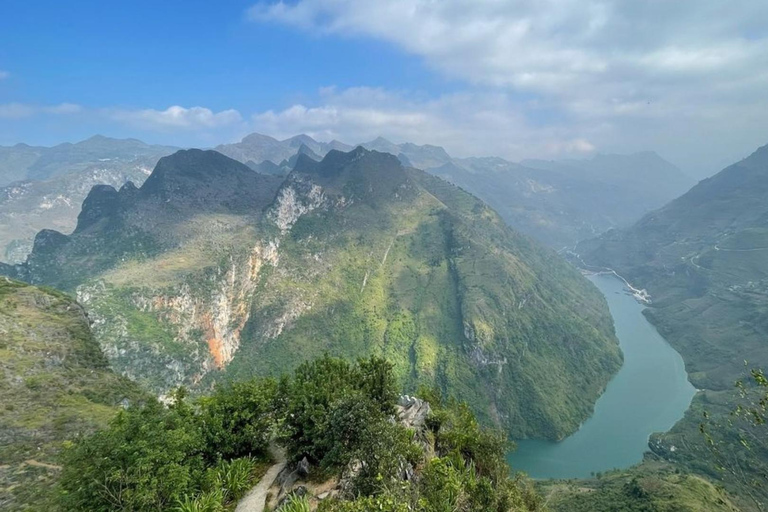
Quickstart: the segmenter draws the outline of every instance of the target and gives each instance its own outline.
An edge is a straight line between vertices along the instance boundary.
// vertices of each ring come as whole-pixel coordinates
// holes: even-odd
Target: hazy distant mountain
[[[449,163],[429,171],[455,183],[482,198],[492,206],[514,227],[556,248],[572,245],[580,240],[594,236],[613,227],[628,225],[650,210],[658,207],[687,190],[694,182],[677,168],[654,153],[647,152],[630,155],[599,155],[589,160],[556,162],[529,160],[520,165],[498,158],[478,158],[454,159]]]
[[[65,143],[50,147],[33,147],[22,144],[9,147],[0,147],[0,187],[15,181],[24,180],[42,180],[110,162],[128,165],[143,159],[154,158],[169,154],[178,149],[168,146],[150,145],[135,139],[115,139],[98,135],[77,143]]]
[[[390,153],[398,157],[404,165],[411,166],[419,169],[426,170],[445,164],[453,160],[442,147],[430,145],[418,145],[410,143],[395,144],[381,137],[379,137],[375,140],[360,144],[367,149]]]
[[[266,161],[281,167],[297,154],[302,147],[316,155],[319,159],[331,150],[349,151],[353,147],[337,141],[332,141],[328,143],[317,142],[308,135],[298,135],[281,141],[269,136],[256,133],[244,137],[239,143],[223,144],[218,146],[214,149],[223,154],[248,165],[255,169]],[[268,164],[262,168],[272,170],[271,174],[275,174],[274,169]],[[286,173],[291,169],[285,169]]]
[[[326,352],[350,358],[377,353],[393,362],[398,378],[406,389],[437,385],[449,394],[468,401],[487,421],[497,422],[514,435],[559,438],[574,430],[590,413],[594,402],[621,361],[606,303],[596,288],[553,252],[508,228],[498,215],[475,197],[423,171],[406,168],[392,155],[358,148],[348,153],[329,151],[319,163],[302,150],[288,177],[263,175],[215,151],[187,150],[162,158],[141,188],[95,186],[84,202],[76,230],[69,236],[50,230],[38,233],[33,253],[24,265],[2,268],[17,277],[73,291],[87,308],[102,347],[116,369],[162,392],[180,384],[201,387],[218,380],[279,373]]]
[[[82,201],[94,185],[103,184],[119,187],[130,180],[140,185],[149,174],[159,158],[174,151],[172,147],[151,145],[132,139],[122,140],[96,136],[73,145],[68,143],[48,148],[19,145],[11,147],[0,147],[0,172],[6,171],[2,179],[14,178],[12,183],[0,187],[0,260],[15,263],[23,261],[31,249],[35,234],[42,229],[55,229],[67,233],[74,229]]]
[[[403,165],[424,170],[448,180],[475,194],[497,210],[511,226],[557,249],[574,245],[577,241],[592,237],[614,227],[629,225],[647,212],[664,204],[689,189],[695,182],[673,165],[650,151],[628,155],[598,155],[588,160],[545,161],[541,160],[528,160],[518,164],[494,157],[460,159],[451,157],[442,147],[409,143],[396,144],[382,137],[360,144],[367,149],[396,155]],[[346,149],[350,147],[338,142],[321,143],[304,134],[282,141],[259,134],[253,134],[244,138],[242,142],[218,147],[221,152],[248,165],[259,172],[267,174],[287,174],[292,169],[296,154],[302,146],[318,160],[331,149]]]
[[[349,151],[354,147],[335,140],[327,143],[317,141],[305,134],[295,136],[281,141],[265,135],[255,133],[244,137],[240,143],[217,145],[216,150],[234,159],[247,164],[252,168],[266,171],[270,173],[275,173],[274,167],[268,164],[262,165],[265,161],[275,164],[282,168],[281,172],[291,171],[284,164],[289,163],[301,148],[305,148],[305,152],[310,151],[313,158],[318,159],[326,155],[330,150]],[[421,146],[411,143],[395,144],[381,137],[371,141],[360,143],[364,148],[392,154],[398,157],[404,165],[412,166],[421,169],[426,169],[438,166],[451,161],[451,157],[440,146],[425,145]]]

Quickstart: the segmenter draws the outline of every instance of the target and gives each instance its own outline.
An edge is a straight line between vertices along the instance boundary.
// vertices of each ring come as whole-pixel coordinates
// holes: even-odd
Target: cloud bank
[[[116,121],[134,126],[143,129],[162,131],[185,130],[215,129],[232,126],[242,121],[242,117],[238,111],[233,109],[224,110],[216,113],[207,108],[198,106],[187,108],[179,106],[172,106],[164,110],[146,109],[134,110],[116,109],[107,111],[107,115]]]
[[[559,144],[566,148],[569,140],[584,139],[602,149],[622,151],[657,147],[682,158],[688,166],[704,165],[716,155],[707,149],[715,145],[725,149],[719,160],[734,158],[750,147],[765,143],[768,79],[768,2],[722,2],[718,0],[690,0],[634,2],[619,0],[300,0],[296,2],[258,3],[246,13],[254,22],[282,24],[317,35],[347,38],[366,37],[388,42],[407,53],[422,57],[427,65],[447,77],[460,80],[480,102],[474,117],[495,116],[488,104],[503,102],[514,128],[544,130],[544,135],[565,134]],[[339,127],[343,121],[363,114],[359,109],[341,113],[336,105],[319,103],[300,116],[301,106],[280,113],[282,119],[330,116]],[[435,104],[453,105],[457,100],[444,96],[422,106],[428,115]],[[527,145],[527,135],[514,130],[507,133],[512,144]],[[465,121],[442,114],[444,122],[466,126]],[[701,149],[708,155],[697,158],[685,157]],[[410,119],[396,109],[398,123]],[[681,149],[677,150],[668,142],[676,138]]]

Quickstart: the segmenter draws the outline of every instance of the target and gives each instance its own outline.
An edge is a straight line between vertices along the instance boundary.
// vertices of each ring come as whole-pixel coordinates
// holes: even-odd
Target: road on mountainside
[[[270,488],[278,475],[283,469],[287,463],[284,450],[271,444],[269,450],[276,462],[273,466],[272,465],[255,486],[243,497],[238,504],[235,512],[263,512],[265,505],[267,494]]]

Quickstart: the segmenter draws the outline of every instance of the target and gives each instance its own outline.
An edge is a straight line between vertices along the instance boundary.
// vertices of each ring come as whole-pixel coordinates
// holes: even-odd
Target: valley
[[[393,144],[382,139],[366,144],[388,152],[358,148],[346,153],[300,136],[263,149],[265,140],[251,138],[249,149],[222,148],[248,161],[248,167],[213,151],[185,150],[160,159],[149,177],[142,166],[134,186],[129,173],[110,175],[84,172],[67,175],[81,190],[94,180],[104,180],[86,195],[71,236],[46,228],[36,236],[33,251],[25,263],[1,266],[4,273],[36,284],[56,286],[75,295],[88,311],[96,338],[114,369],[163,397],[182,384],[199,394],[258,375],[278,375],[327,352],[351,358],[379,355],[389,360],[402,390],[433,386],[471,405],[481,422],[502,426],[521,446],[507,461],[536,478],[582,479],[620,467],[630,475],[655,475],[671,485],[693,485],[694,481],[672,484],[662,469],[649,470],[648,458],[677,462],[707,478],[719,479],[718,474],[687,466],[701,439],[693,439],[694,415],[714,399],[713,411],[723,411],[727,381],[695,398],[691,409],[677,425],[694,392],[688,380],[703,385],[685,350],[687,375],[677,355],[645,320],[675,340],[658,309],[671,302],[658,287],[649,286],[651,306],[640,313],[646,293],[629,285],[648,286],[635,269],[613,259],[613,253],[631,248],[614,230],[565,252],[586,268],[615,268],[624,280],[599,275],[591,277],[605,297],[552,251],[505,227],[505,221],[481,201],[446,181],[410,166],[412,161],[444,167],[458,163],[437,147]],[[723,292],[755,301],[762,282],[753,280],[768,242],[764,229],[747,221],[746,227],[707,238],[677,240],[658,253],[690,269],[683,276],[667,275],[665,284],[695,279],[729,283]],[[252,162],[264,155],[282,159],[276,168]],[[54,190],[60,178],[51,178],[41,190]],[[500,206],[511,200],[490,195]],[[535,163],[549,173],[554,164]],[[713,361],[705,353],[697,352],[701,361]],[[595,243],[615,244],[594,250]]]
[[[404,167],[395,156],[359,148],[350,152],[330,151],[320,163],[302,153],[288,177],[263,175],[214,151],[186,150],[161,159],[141,188],[96,186],[84,201],[75,231],[69,236],[49,230],[38,233],[32,254],[23,265],[3,267],[8,274],[35,283],[58,287],[76,295],[92,317],[96,336],[114,368],[161,395],[182,384],[203,392],[218,383],[261,375],[277,375],[326,352],[354,359],[375,353],[389,359],[404,390],[430,385],[469,403],[483,421],[500,426],[516,437],[564,438],[590,415],[594,401],[622,361],[603,296],[558,255],[508,228],[493,210],[462,190],[422,171]]]
[[[640,463],[648,449],[650,434],[667,431],[682,418],[696,391],[690,383],[681,357],[656,331],[643,315],[644,307],[627,290],[623,282],[610,274],[594,274],[590,278],[606,297],[613,317],[624,358],[623,365],[596,403],[593,415],[572,435],[558,443],[536,440],[524,440],[517,442],[517,449],[508,456],[511,466],[537,479],[583,479],[614,469],[625,469]]]

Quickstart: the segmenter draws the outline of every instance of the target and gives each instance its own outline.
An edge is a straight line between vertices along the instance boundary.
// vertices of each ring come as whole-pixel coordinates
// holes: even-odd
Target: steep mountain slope
[[[4,269],[28,280],[74,290],[93,317],[98,338],[115,368],[161,392],[182,383],[202,388],[217,380],[284,371],[325,352],[352,358],[374,353],[394,361],[399,380],[413,390],[422,384],[435,385],[470,402],[484,418],[505,426],[513,435],[560,438],[578,427],[621,359],[602,295],[557,255],[510,230],[490,208],[458,188],[418,170],[404,168],[394,156],[358,148],[348,153],[330,151],[320,163],[302,153],[288,178],[262,175],[214,151],[188,150],[164,157],[140,189],[96,187],[84,202],[76,231],[69,237],[50,231],[40,232],[27,264]]]
[[[764,146],[742,161],[701,182],[687,193],[662,208],[647,215],[629,229],[609,232],[601,238],[580,244],[578,250],[587,264],[613,268],[631,282],[648,290],[653,300],[653,306],[648,313],[666,337],[685,354],[692,382],[699,387],[722,389],[730,386],[737,375],[743,373],[744,359],[748,358],[751,362],[768,364],[768,326],[762,319],[768,305],[768,146]]]
[[[728,488],[745,498],[756,493],[759,501],[768,499],[766,491],[753,487],[753,478],[765,478],[751,462],[753,455],[768,453],[768,443],[757,437],[753,446],[743,447],[736,438],[731,413],[744,400],[732,384],[738,379],[743,379],[749,368],[768,367],[768,215],[768,146],[764,146],[747,158],[702,181],[687,193],[662,208],[647,215],[629,229],[608,232],[602,237],[579,244],[577,250],[583,263],[590,266],[613,268],[636,287],[647,289],[653,301],[646,314],[668,341],[682,353],[691,382],[704,391],[697,396],[685,418],[668,433],[654,438],[650,446],[657,453],[713,478],[722,478]],[[715,460],[716,455],[699,432],[701,421],[714,423],[718,436],[730,442],[728,463]],[[716,470],[733,462],[732,473]]]
[[[0,383],[0,487],[0,510],[48,510],[59,471],[57,456],[64,442],[76,435],[103,426],[115,413],[119,404],[140,400],[144,395],[132,382],[113,373],[89,330],[89,322],[84,310],[70,298],[58,292],[37,288],[0,277],[0,368],[2,372]]]
[[[25,180],[0,188],[0,259],[12,263],[23,262],[31,250],[35,234],[42,229],[54,229],[68,234],[75,228],[81,204],[93,186],[101,184],[119,188],[129,180],[140,185],[150,173],[158,158],[137,159],[129,164],[121,162],[107,162],[43,181]]]

